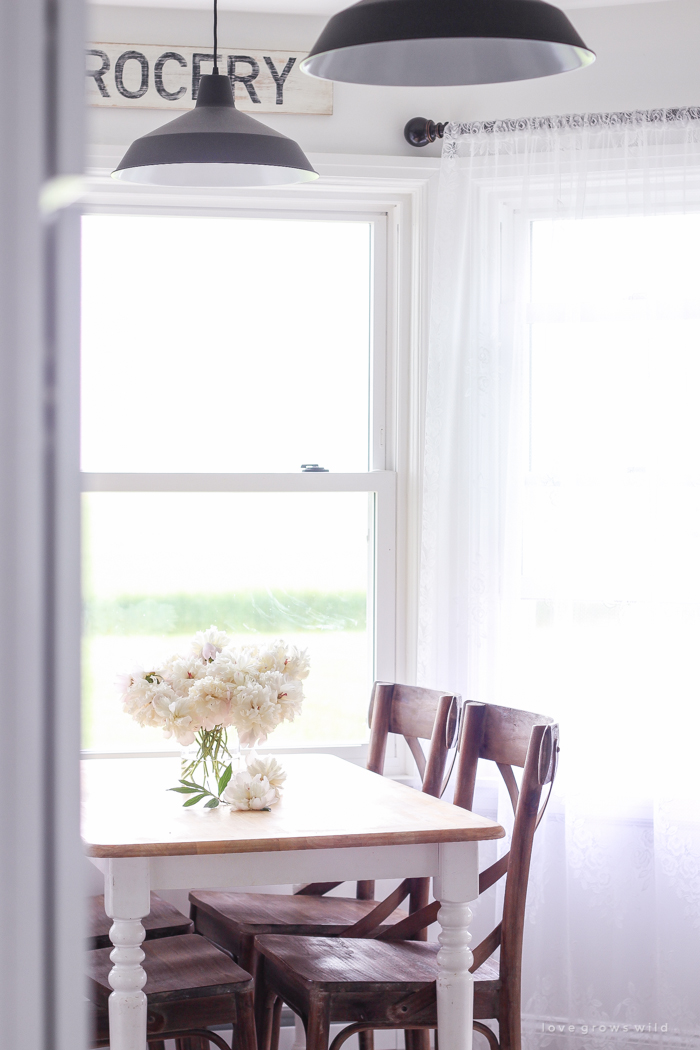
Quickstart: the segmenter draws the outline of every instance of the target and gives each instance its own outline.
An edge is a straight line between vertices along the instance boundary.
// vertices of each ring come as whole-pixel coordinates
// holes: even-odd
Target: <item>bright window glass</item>
[[[372,223],[360,221],[316,221],[258,218],[97,214],[83,218],[82,419],[82,468],[92,472],[298,472],[303,463],[316,463],[332,471],[367,471],[368,454],[372,249]]]
[[[271,742],[278,746],[361,744],[367,739],[366,715],[373,666],[372,631],[368,619],[368,581],[373,578],[372,530],[374,497],[365,493],[84,493],[84,746],[101,751],[173,749],[158,730],[140,727],[122,712],[114,678],[136,666],[145,667],[177,651],[187,652],[190,635],[212,623],[229,632],[234,644],[279,637],[309,650],[311,663],[303,712],[298,721],[278,727]]]

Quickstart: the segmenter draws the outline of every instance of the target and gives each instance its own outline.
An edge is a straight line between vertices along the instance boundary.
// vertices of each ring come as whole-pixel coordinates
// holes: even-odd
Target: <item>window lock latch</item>
[[[315,463],[313,464],[302,464],[301,467],[302,472],[329,472],[327,468],[324,468]]]

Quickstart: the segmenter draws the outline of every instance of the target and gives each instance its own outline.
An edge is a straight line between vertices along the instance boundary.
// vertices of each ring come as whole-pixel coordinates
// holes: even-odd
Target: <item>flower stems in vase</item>
[[[214,790],[215,790],[227,766],[237,767],[240,754],[240,748],[237,732],[235,738],[235,744],[230,747],[227,737],[227,727],[219,725],[212,729],[200,729],[196,734],[194,744],[182,751],[181,777]]]

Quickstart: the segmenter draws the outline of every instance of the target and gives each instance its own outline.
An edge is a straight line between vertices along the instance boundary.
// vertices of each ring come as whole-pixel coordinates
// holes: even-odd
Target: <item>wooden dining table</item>
[[[478,896],[479,842],[505,836],[499,824],[328,754],[293,754],[282,757],[288,776],[282,800],[269,811],[236,811],[224,805],[210,811],[198,806],[182,809],[183,796],[168,791],[179,779],[178,759],[87,759],[83,764],[83,837],[87,854],[104,875],[106,914],[113,919],[109,1010],[110,1050],[145,1050],[147,1013],[142,944],[145,934],[141,920],[150,912],[150,890],[226,889],[326,881],[433,877],[434,897],[440,901],[437,1006],[441,1050],[472,1050],[473,988],[469,903]]]

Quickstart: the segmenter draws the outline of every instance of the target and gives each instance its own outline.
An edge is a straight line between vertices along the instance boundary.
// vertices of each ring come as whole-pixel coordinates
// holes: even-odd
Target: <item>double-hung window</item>
[[[387,388],[386,292],[386,215],[349,210],[179,210],[166,204],[159,207],[116,206],[88,212],[83,218],[82,353],[82,425],[84,608],[84,748],[95,753],[173,751],[159,730],[140,727],[122,712],[115,678],[187,648],[192,633],[215,624],[239,644],[279,637],[309,650],[311,665],[302,717],[277,729],[271,747],[331,748],[360,761],[367,738],[367,703],[372,679],[394,676],[395,600],[395,475],[385,453],[392,394]]]

